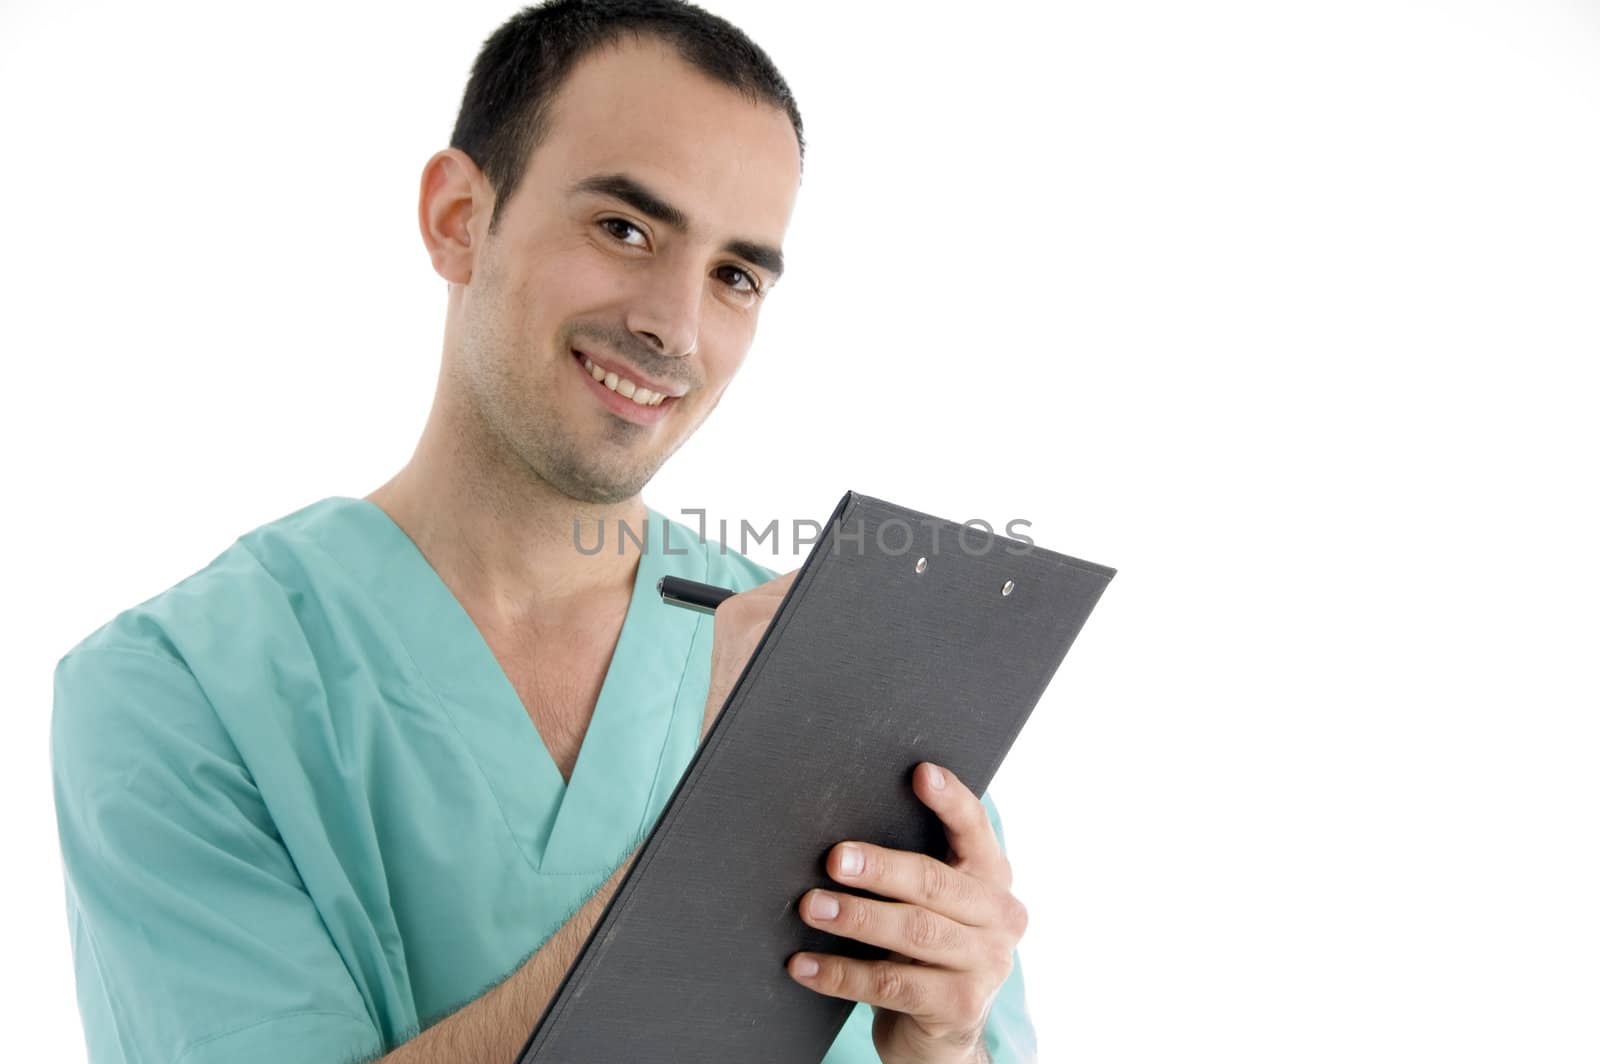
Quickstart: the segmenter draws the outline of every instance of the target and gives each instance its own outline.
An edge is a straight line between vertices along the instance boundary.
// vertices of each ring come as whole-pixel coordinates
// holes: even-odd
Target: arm
[[[282,1059],[331,1064],[381,1057],[386,1042],[371,1003],[377,994],[336,945],[250,772],[187,667],[168,653],[122,647],[75,652],[59,665],[51,742],[56,802],[80,1003],[90,1061],[158,1060],[184,1064],[275,1064]],[[630,856],[601,889],[503,983],[397,1049],[384,1060],[508,1064],[517,1053],[626,871]]]
[[[636,850],[593,896],[513,974],[475,1000],[381,1059],[380,1064],[438,1064],[485,1061],[514,1062],[542,1013],[547,1006],[636,855]]]

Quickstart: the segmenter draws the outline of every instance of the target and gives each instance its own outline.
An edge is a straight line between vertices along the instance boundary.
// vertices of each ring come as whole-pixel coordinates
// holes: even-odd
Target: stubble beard
[[[566,424],[575,411],[562,410],[556,397],[559,379],[548,379],[567,367],[548,365],[549,373],[520,378],[514,369],[553,357],[538,351],[519,350],[509,338],[474,327],[465,338],[462,381],[476,428],[484,458],[493,464],[509,466],[512,475],[531,478],[578,502],[610,506],[635,498],[671,453],[652,454],[642,439],[651,429],[628,422],[607,411],[594,413],[605,422],[593,443],[586,443]]]

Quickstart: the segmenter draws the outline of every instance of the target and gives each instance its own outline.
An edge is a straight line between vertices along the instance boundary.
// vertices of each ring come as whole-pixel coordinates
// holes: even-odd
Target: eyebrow
[[[686,232],[691,228],[689,218],[682,210],[664,200],[637,180],[623,173],[593,175],[576,182],[569,190],[570,194],[593,193],[620,200],[652,219],[680,232]],[[782,275],[784,267],[783,255],[780,249],[756,240],[734,239],[725,243],[720,250],[738,256],[771,273],[775,280]]]

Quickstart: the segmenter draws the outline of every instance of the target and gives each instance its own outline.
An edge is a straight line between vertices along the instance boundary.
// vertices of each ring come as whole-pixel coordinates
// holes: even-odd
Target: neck
[[[647,510],[639,495],[615,504],[588,503],[565,496],[540,479],[518,458],[443,425],[442,419],[432,415],[414,456],[398,474],[368,496],[409,536],[446,585],[479,624],[497,629],[555,622],[630,595],[640,553],[632,537],[618,535],[619,521],[641,534]],[[599,527],[605,529],[605,549],[593,552]],[[591,554],[578,550],[579,538]]]

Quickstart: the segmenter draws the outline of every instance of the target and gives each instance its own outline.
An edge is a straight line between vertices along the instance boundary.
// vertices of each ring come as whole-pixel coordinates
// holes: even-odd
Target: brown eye
[[[597,223],[603,228],[614,238],[631,246],[644,246],[643,231],[637,226],[632,223],[620,218],[606,218]],[[638,234],[641,239],[637,242],[629,239],[629,232]]]
[[[759,294],[760,286],[753,275],[738,266],[722,266],[720,270],[725,280],[737,291],[748,294]]]

